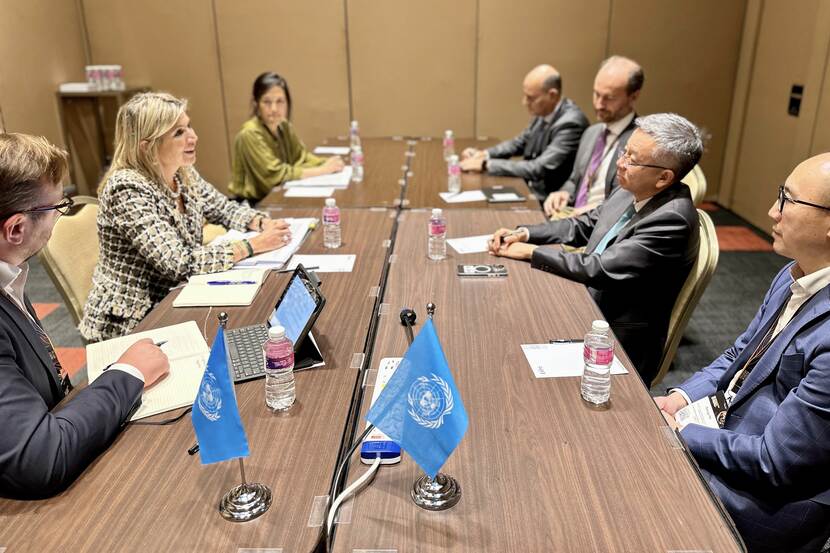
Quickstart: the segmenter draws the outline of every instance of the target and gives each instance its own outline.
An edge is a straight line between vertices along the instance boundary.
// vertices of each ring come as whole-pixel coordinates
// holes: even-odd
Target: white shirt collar
[[[653,196],[643,200],[634,202],[634,206],[635,212],[639,212],[647,203]]]
[[[27,261],[18,266],[14,266],[0,259],[0,286],[21,307],[25,305],[24,299],[24,290],[28,275],[29,267]]]
[[[826,267],[813,272],[807,275],[803,275],[800,268],[796,263],[791,270],[791,277],[794,281],[791,285],[791,290],[794,296],[811,296],[823,288],[830,284],[830,267]]]
[[[560,99],[552,111],[547,115],[543,117],[545,124],[550,124],[561,105],[562,104],[562,100],[560,97]]]
[[[620,135],[629,125],[635,116],[635,112],[632,109],[632,112],[620,119],[611,123],[607,123],[606,127],[610,134],[616,137]]]

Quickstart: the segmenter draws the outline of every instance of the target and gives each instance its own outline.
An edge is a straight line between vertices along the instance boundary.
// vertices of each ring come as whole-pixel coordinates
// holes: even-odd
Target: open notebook
[[[193,405],[209,355],[210,350],[195,321],[188,322],[138,333],[93,344],[86,345],[87,368],[89,381],[92,382],[101,375],[106,367],[115,362],[128,347],[142,338],[149,338],[157,342],[167,341],[161,348],[169,358],[170,374],[142,394],[142,404],[130,420],[136,420],[173,409]]]
[[[291,241],[282,248],[244,259],[235,265],[234,269],[257,267],[273,269],[282,269],[293,254],[298,250],[306,235],[317,223],[317,218],[285,218],[284,220],[289,223],[292,237]],[[243,232],[231,230],[211,241],[211,245],[229,241],[239,240],[256,236],[258,232]]]

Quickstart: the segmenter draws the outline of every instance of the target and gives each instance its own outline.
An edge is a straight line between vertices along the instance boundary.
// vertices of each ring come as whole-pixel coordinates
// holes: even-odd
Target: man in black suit
[[[550,193],[545,200],[543,206],[546,214],[550,216],[575,216],[590,210],[604,201],[618,185],[616,177],[616,161],[634,130],[635,104],[644,82],[644,71],[635,61],[621,56],[612,56],[601,63],[593,85],[593,104],[598,122],[588,128],[582,136],[571,175],[559,190]]]
[[[62,401],[72,387],[25,293],[29,259],[47,243],[57,218],[71,207],[71,201],[64,197],[61,183],[67,171],[67,154],[44,139],[18,134],[0,134],[0,420],[5,424],[0,436],[0,496],[19,498],[39,498],[51,496],[66,488],[112,441],[141,399],[142,389],[152,385],[169,371],[167,356],[149,340],[140,341],[128,349],[101,377],[66,401]]]
[[[616,164],[620,187],[600,206],[579,216],[519,228],[515,230],[499,229],[491,238],[491,253],[507,257],[530,260],[533,267],[585,284],[647,386],[656,374],[666,336],[671,310],[697,256],[699,223],[688,188],[679,181],[698,162],[703,148],[700,131],[683,117],[673,114],[656,114],[637,119],[637,127]],[[545,244],[563,244],[585,248],[584,252],[567,253],[558,248],[539,247]]]
[[[465,149],[462,155],[461,170],[524,178],[540,203],[551,192],[559,189],[571,173],[580,137],[588,125],[588,120],[577,105],[567,98],[562,98],[562,79],[557,70],[549,65],[540,65],[529,72],[523,83],[523,103],[533,118],[529,126],[518,136],[485,150]],[[507,159],[515,156],[523,156],[521,160]]]

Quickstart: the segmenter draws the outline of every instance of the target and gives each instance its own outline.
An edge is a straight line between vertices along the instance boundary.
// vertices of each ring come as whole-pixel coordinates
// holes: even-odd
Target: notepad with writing
[[[222,306],[246,306],[251,304],[260,288],[267,273],[267,269],[251,268],[252,269],[237,270],[190,276],[187,284],[173,301],[173,307]]]
[[[195,321],[188,322],[138,333],[97,343],[86,345],[88,379],[92,382],[101,375],[106,367],[117,361],[127,348],[142,338],[149,338],[156,342],[167,341],[161,348],[168,357],[170,365],[170,373],[149,389],[143,392],[141,405],[130,420],[136,420],[174,409],[191,405],[195,399],[207,361],[210,350]]]

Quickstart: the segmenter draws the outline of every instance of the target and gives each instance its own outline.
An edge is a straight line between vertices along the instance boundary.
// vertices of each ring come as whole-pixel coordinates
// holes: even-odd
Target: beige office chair
[[[692,196],[693,204],[697,206],[703,201],[706,193],[707,183],[705,176],[699,165],[697,165],[681,180],[689,187]]]
[[[99,255],[99,246],[96,222],[98,211],[98,198],[87,196],[73,196],[75,204],[71,212],[58,218],[52,232],[51,238],[46,246],[39,252],[39,258],[56,287],[61,294],[76,325],[80,323],[84,306],[92,285],[92,277]]]
[[[657,375],[653,381],[652,386],[659,383],[664,378],[672,363],[676,354],[677,348],[693,312],[708,284],[716,268],[719,256],[719,245],[713,222],[707,213],[698,209],[700,225],[700,240],[697,260],[693,266],[680,292],[672,310],[667,339]]]

